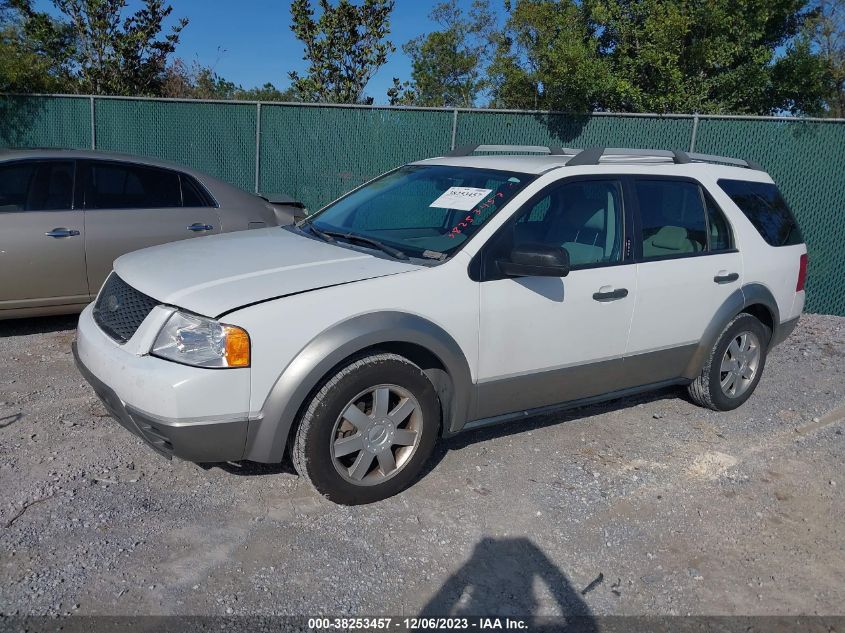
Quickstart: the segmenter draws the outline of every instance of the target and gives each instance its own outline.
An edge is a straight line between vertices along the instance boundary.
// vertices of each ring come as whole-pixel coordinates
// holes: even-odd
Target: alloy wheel
[[[755,333],[748,331],[737,333],[728,346],[723,356],[720,367],[720,385],[724,394],[732,398],[738,397],[744,394],[753,383],[759,367],[761,359],[760,341]]]
[[[357,485],[377,485],[399,473],[411,459],[420,442],[424,420],[419,402],[406,388],[391,384],[382,384],[370,388],[360,393],[345,405],[334,426],[330,449],[333,463],[338,473],[346,480]]]

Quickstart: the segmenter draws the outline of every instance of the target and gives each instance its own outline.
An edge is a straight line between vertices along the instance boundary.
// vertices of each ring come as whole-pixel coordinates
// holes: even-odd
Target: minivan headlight
[[[172,314],[159,333],[151,351],[152,355],[187,365],[210,368],[227,368],[248,367],[250,363],[250,340],[246,331],[239,327],[223,324],[215,320],[188,313],[177,311]]]

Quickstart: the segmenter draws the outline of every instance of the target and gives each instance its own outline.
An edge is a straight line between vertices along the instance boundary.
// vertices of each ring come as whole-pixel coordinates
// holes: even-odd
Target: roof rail
[[[450,157],[459,157],[468,156],[475,152],[520,152],[537,153],[551,155],[577,155],[582,150],[551,146],[529,145],[504,145],[474,144],[472,145],[464,145],[456,147],[445,156]]]
[[[679,150],[659,150],[624,148],[589,147],[579,152],[567,162],[567,166],[592,165],[598,165],[603,157],[634,157],[671,159],[675,164],[685,164],[696,162],[718,163],[749,168],[754,170],[765,171],[762,167],[753,161],[714,155],[695,153],[689,153]]]

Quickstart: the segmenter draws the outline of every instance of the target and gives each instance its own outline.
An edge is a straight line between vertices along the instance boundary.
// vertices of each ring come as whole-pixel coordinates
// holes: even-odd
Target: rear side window
[[[713,200],[708,196],[705,196],[705,205],[707,210],[709,233],[709,250],[713,252],[730,250],[733,246],[732,237],[730,229],[727,221],[721,210]]]
[[[707,250],[707,224],[703,199],[698,185],[692,182],[665,180],[637,180],[635,186],[640,208],[643,259],[653,259],[670,256],[690,255]]]
[[[184,174],[180,174],[180,178],[182,190],[182,205],[185,207],[206,207],[213,206],[206,195],[202,191],[199,184],[192,178]]]
[[[178,207],[182,205],[179,175],[175,172],[142,166],[116,163],[95,163],[91,164],[90,179],[86,201],[86,208],[104,209],[160,208]]]
[[[0,211],[34,211],[67,210],[72,209],[73,187],[73,162],[69,161],[27,162],[0,166]]]
[[[798,226],[786,202],[775,185],[768,183],[721,179],[717,183],[749,220],[768,244],[774,246],[784,246],[804,243]]]

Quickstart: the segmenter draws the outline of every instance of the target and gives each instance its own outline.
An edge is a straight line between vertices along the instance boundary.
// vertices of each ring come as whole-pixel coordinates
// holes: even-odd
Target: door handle
[[[215,228],[209,224],[198,223],[194,223],[186,227],[188,230],[196,232],[209,231]]]
[[[45,235],[53,238],[62,238],[74,236],[80,236],[80,231],[72,229],[68,229],[64,227],[57,227],[48,232],[45,233]]]
[[[714,282],[719,284],[730,283],[736,281],[739,277],[739,273],[729,273],[721,271],[713,278]]]
[[[627,297],[629,291],[625,288],[620,288],[611,291],[597,292],[593,294],[593,299],[602,302],[613,301]]]

